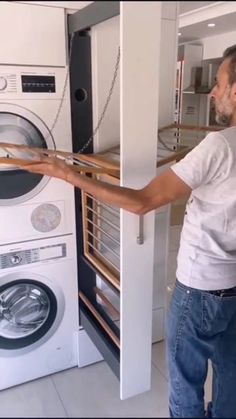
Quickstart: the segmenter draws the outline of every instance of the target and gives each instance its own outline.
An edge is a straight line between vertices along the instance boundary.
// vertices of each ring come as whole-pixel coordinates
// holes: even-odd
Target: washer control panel
[[[7,253],[0,255],[0,269],[4,269],[19,266],[40,262],[52,260],[61,258],[66,257],[66,244],[64,243],[48,246],[26,250]]]
[[[67,82],[68,71],[68,67],[48,67],[26,66],[17,65],[19,66],[1,65],[0,63],[0,102],[2,98],[17,101],[14,103],[23,106],[27,105],[30,109],[31,104],[23,104],[18,103],[18,100],[38,100],[53,99],[60,100],[65,97],[69,100],[69,86]],[[44,108],[44,103],[38,108],[37,106],[36,109],[40,110]]]
[[[21,75],[21,78],[22,92],[29,93],[55,93],[55,77],[53,76],[41,75]]]
[[[56,80],[55,75],[49,74],[50,75],[27,74],[8,72],[4,72],[0,71],[0,94],[13,93],[23,93],[25,97],[27,93],[50,93],[48,94],[56,93]]]

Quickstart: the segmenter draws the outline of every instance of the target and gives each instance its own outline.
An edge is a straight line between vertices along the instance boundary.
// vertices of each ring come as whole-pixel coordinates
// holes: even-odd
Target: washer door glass
[[[3,104],[0,105],[0,142],[31,146],[39,148],[49,148],[48,145],[52,146],[53,142],[50,132],[39,118],[34,114],[27,110],[20,108],[21,112],[17,113],[6,111],[2,111]],[[30,173],[20,170],[15,166],[4,164],[0,164],[0,205],[14,205],[25,201],[38,193],[45,185],[49,181],[48,177],[37,174]],[[0,148],[0,157],[14,157],[23,159],[27,159],[31,158],[27,152],[8,149]],[[22,115],[23,114],[27,115],[27,118]],[[6,107],[10,106],[8,103]]]
[[[31,344],[40,338],[49,330],[55,319],[57,303],[54,295],[50,289],[45,285],[33,280],[27,279],[11,283],[0,289],[0,347],[5,347],[9,349],[16,349]]]

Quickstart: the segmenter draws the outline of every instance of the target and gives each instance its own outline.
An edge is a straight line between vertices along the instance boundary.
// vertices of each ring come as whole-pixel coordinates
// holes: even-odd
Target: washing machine
[[[0,372],[0,390],[72,367],[77,366],[78,302],[78,293],[76,277],[76,259],[74,242],[72,233],[67,235],[55,238],[38,240],[14,245],[0,246]]]
[[[72,151],[70,100],[69,94],[68,75],[67,67],[56,68],[40,67],[0,66],[0,142],[19,144],[24,144],[30,146],[67,151]],[[74,191],[73,187],[65,182],[60,180],[23,171],[13,166],[0,164],[0,244],[4,244],[70,233],[75,230],[75,219]],[[10,150],[0,148],[0,157],[11,157]],[[32,158],[28,153],[18,151],[15,156],[21,158]]]

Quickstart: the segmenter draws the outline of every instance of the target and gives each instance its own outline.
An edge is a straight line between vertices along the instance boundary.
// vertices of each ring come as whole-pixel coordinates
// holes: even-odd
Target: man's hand
[[[21,165],[17,166],[21,169],[32,173],[36,173],[44,175],[51,177],[54,177],[67,181],[68,177],[68,176],[72,171],[72,170],[69,165],[68,166],[65,162],[58,158],[54,157],[43,157],[40,155],[38,155],[37,161],[33,161],[26,164]]]

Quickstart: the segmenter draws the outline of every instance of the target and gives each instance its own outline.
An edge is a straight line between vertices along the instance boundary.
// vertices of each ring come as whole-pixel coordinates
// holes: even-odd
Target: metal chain
[[[67,84],[68,83],[69,71],[71,60],[72,52],[72,47],[74,35],[74,33],[72,33],[70,41],[70,50],[68,67],[67,71],[63,88],[62,92],[62,96],[61,101],[58,108],[54,121],[48,134],[45,139],[46,140],[48,139],[49,135],[53,132],[58,120],[62,107],[65,96]]]
[[[106,113],[107,108],[110,102],[111,98],[114,88],[118,73],[120,58],[120,47],[119,47],[113,76],[110,89],[103,109],[99,119],[98,123],[91,136],[84,145],[77,153],[79,154],[83,153],[93,140],[94,137],[99,129],[104,118]],[[69,63],[67,72],[64,85],[62,94],[62,98],[49,134],[47,135],[45,139],[47,139],[54,129],[59,117],[63,103],[66,91],[66,89],[68,81],[69,73],[69,69],[71,61],[72,53],[72,47],[73,43],[74,33],[73,33],[70,40],[70,46]]]
[[[115,68],[111,85],[106,102],[105,103],[103,110],[98,121],[98,123],[95,129],[94,130],[92,135],[84,145],[77,153],[80,154],[89,146],[100,127],[101,124],[105,116],[107,108],[111,99],[112,94],[114,89],[115,82],[117,78],[119,66],[120,58],[120,47],[119,47],[116,61]]]

